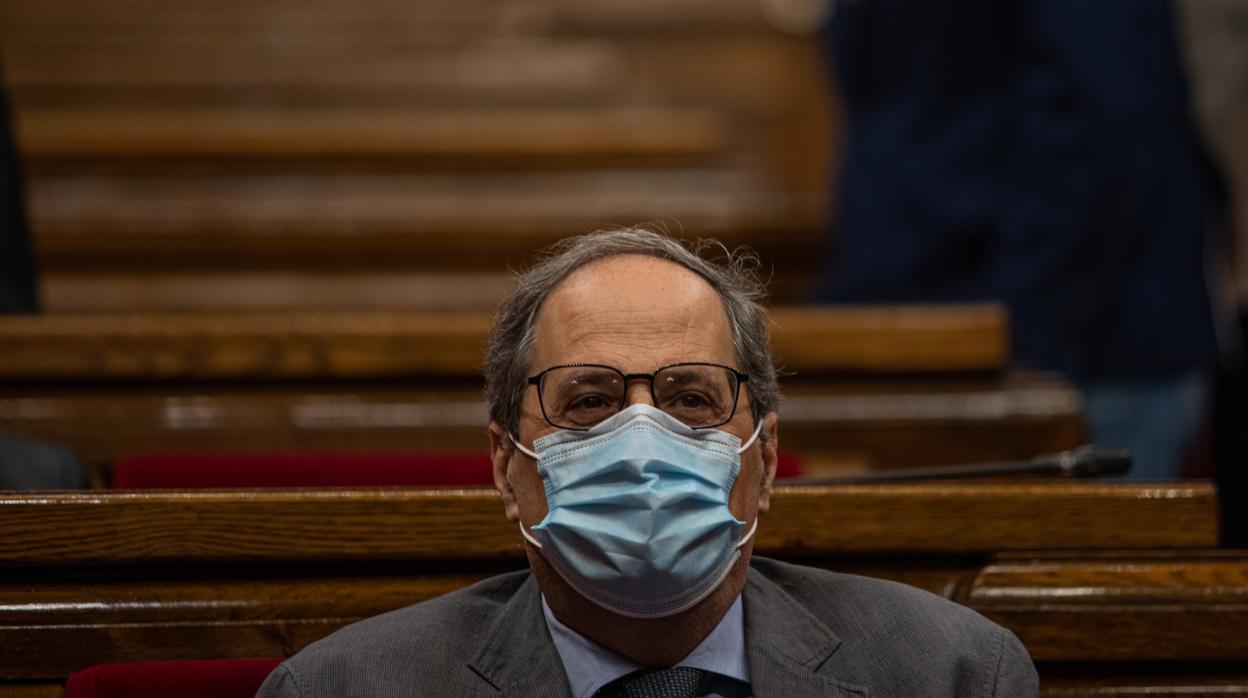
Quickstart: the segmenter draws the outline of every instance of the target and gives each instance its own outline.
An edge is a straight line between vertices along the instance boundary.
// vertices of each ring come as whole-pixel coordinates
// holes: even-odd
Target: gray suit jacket
[[[743,593],[750,681],[755,697],[917,698],[923,696],[1026,698],[1038,695],[1037,675],[1024,648],[1011,633],[962,606],[905,585],[755,558]],[[259,698],[389,696],[569,696],[567,680],[543,618],[537,584],[527,571],[498,576],[453,593],[348,626],[304,649],[271,673],[258,694]]]

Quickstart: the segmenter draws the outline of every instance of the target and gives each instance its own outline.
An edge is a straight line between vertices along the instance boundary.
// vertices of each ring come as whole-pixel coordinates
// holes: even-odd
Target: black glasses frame
[[[589,431],[592,427],[571,427],[555,423],[547,414],[542,393],[542,380],[545,375],[555,370],[567,368],[599,368],[612,371],[620,375],[624,382],[625,389],[617,406],[617,413],[623,410],[627,401],[627,386],[634,380],[646,380],[649,385],[652,402],[657,406],[659,397],[655,394],[654,381],[657,373],[678,366],[704,366],[724,369],[733,375],[737,380],[732,406],[726,418],[719,423],[691,428],[698,429],[708,429],[720,427],[732,420],[738,405],[742,385],[748,382],[749,375],[734,368],[710,362],[679,362],[663,366],[650,373],[626,373],[612,366],[588,363],[559,365],[553,366],[527,378],[527,383],[537,387],[539,404],[543,417],[548,424],[557,428],[575,431]]]

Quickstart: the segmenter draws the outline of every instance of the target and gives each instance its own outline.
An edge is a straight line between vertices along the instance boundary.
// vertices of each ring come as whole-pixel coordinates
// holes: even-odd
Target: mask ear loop
[[[539,460],[540,456],[535,452],[527,448],[520,443],[517,437],[515,437],[512,433],[508,432],[508,436],[512,441],[515,447],[522,452],[535,460]]]
[[[519,521],[518,525],[523,538],[540,550],[543,547],[541,543],[536,540],[525,528],[523,523]]]
[[[530,450],[522,445],[514,434],[508,432],[508,436],[512,441],[514,446],[523,453],[536,460],[540,458],[538,454]],[[523,522],[518,522],[519,529],[524,539],[540,550],[543,545],[535,539],[525,528]]]
[[[742,453],[750,447],[758,437],[761,432],[763,424],[760,419],[751,437],[737,450],[738,455]],[[747,543],[753,536],[757,529],[759,520],[756,514],[753,524],[747,533],[735,544],[735,548],[739,549]]]
[[[740,454],[749,448],[760,435],[763,422],[760,420],[757,425],[756,428],[750,437],[742,446],[737,449],[737,453]]]
[[[735,548],[739,549],[747,543],[753,536],[757,529],[759,520],[756,514],[754,522],[748,532],[735,544]]]

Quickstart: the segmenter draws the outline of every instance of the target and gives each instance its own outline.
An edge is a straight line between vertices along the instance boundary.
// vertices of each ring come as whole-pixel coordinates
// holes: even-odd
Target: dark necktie
[[[706,672],[696,668],[680,666],[666,669],[637,671],[620,678],[606,685],[595,694],[595,698],[696,698],[702,679]]]

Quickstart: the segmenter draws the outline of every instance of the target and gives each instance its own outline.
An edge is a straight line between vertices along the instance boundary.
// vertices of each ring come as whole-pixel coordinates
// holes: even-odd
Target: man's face
[[[736,367],[728,321],[718,294],[701,277],[673,263],[645,256],[628,255],[608,258],[583,267],[564,279],[541,307],[536,324],[530,376],[551,366],[584,363],[609,365],[628,373],[650,373],[661,367],[679,362],[707,362]],[[521,521],[526,529],[538,523],[547,515],[547,503],[535,461],[510,446],[503,429],[491,424],[492,453],[496,480],[510,519]],[[766,510],[776,462],[775,413],[765,416],[763,428],[766,444],[757,439],[741,456],[741,468],[729,499],[729,509],[738,519],[752,524],[757,513]],[[535,387],[526,388],[516,437],[530,449],[534,439],[557,429],[544,420]],[[744,386],[732,421],[718,428],[747,441],[755,427],[747,390]],[[628,386],[628,404],[652,403],[648,382],[636,381]],[[535,567],[543,563],[532,549],[529,556]]]

